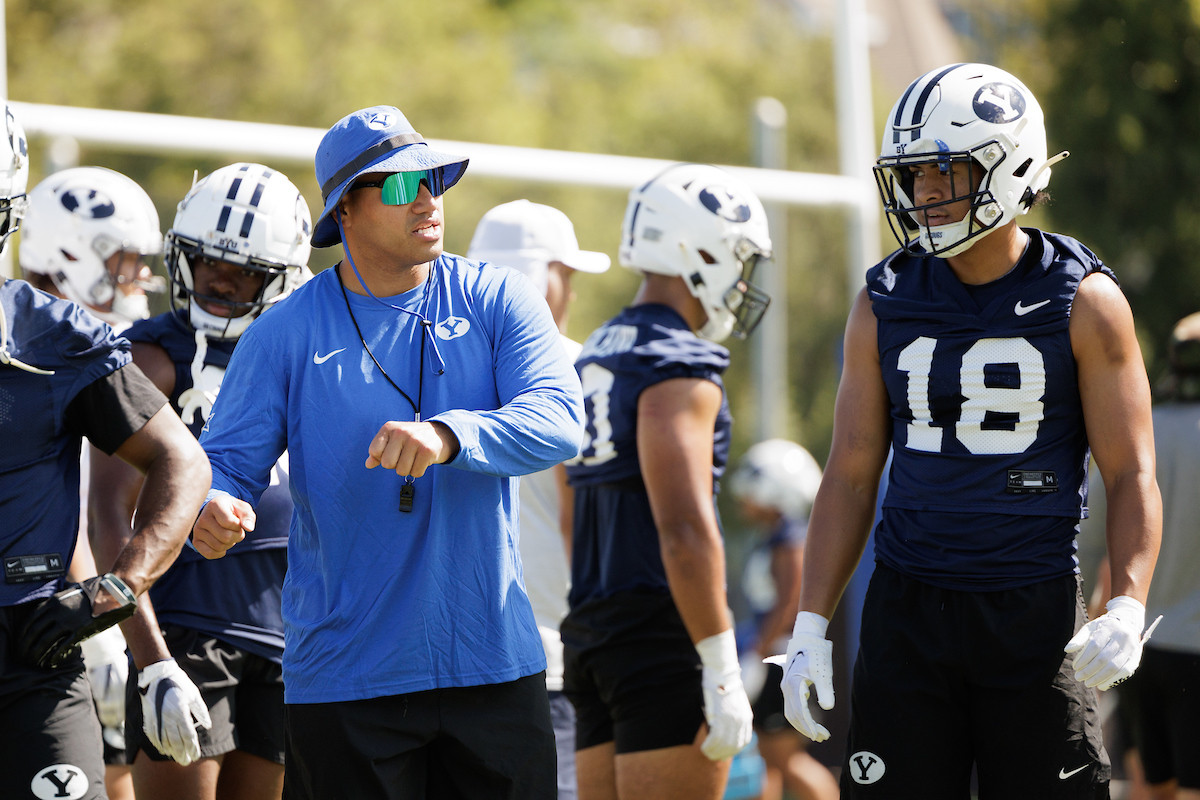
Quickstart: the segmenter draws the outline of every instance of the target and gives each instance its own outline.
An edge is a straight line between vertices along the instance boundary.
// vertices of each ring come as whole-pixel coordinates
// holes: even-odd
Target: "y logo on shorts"
[[[465,335],[469,330],[471,326],[469,320],[455,316],[451,316],[438,324],[435,329],[438,338],[445,340],[451,340]]]
[[[849,757],[849,767],[852,779],[857,783],[865,785],[875,783],[881,779],[886,769],[885,764],[879,756],[868,751],[859,751]]]
[[[30,790],[34,796],[40,800],[77,800],[85,795],[89,787],[89,781],[82,768],[74,765],[61,763],[46,767],[38,772],[31,781]]]

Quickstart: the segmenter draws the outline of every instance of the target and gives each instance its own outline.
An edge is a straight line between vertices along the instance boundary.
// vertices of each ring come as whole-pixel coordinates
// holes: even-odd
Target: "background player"
[[[150,316],[147,292],[162,292],[164,280],[153,274],[151,263],[161,254],[163,240],[158,213],[150,197],[136,182],[122,174],[103,167],[85,166],[63,169],[44,178],[29,194],[29,208],[21,232],[19,259],[24,274],[36,287],[76,302],[120,332],[134,321]]]
[[[1075,239],[1016,225],[1048,185],[1051,166],[1066,153],[1048,159],[1043,114],[1034,96],[1016,77],[989,65],[955,63],[914,80],[888,115],[876,175],[887,216],[902,248],[869,271],[848,320],[832,448],[811,517],[800,608],[788,650],[784,690],[788,719],[817,741],[829,735],[807,711],[810,684],[824,709],[834,704],[826,627],[864,546],[874,514],[875,490],[890,447],[894,456],[875,540],[876,566],[865,603],[851,698],[851,728],[841,780],[843,798],[958,798],[967,796],[972,768],[977,769],[980,797],[1107,797],[1110,768],[1101,741],[1094,688],[1107,689],[1134,671],[1140,654],[1146,596],[1160,539],[1161,505],[1155,478],[1148,384],[1128,305],[1108,267]],[[1085,505],[1089,444],[1108,490],[1108,550],[1114,569],[1109,613],[1086,624],[1073,543]]]
[[[1163,545],[1146,605],[1149,616],[1162,615],[1162,622],[1144,648],[1138,672],[1118,688],[1118,700],[1110,722],[1117,742],[1127,746],[1126,765],[1132,789],[1156,800],[1200,800],[1200,765],[1194,757],[1198,749],[1196,721],[1200,699],[1200,586],[1195,579],[1196,566],[1200,563],[1200,537],[1196,536],[1197,488],[1200,484],[1200,312],[1179,319],[1168,342],[1168,374],[1156,386],[1153,416],[1158,481],[1163,499]],[[1104,535],[1103,520],[1090,522],[1088,534]],[[1108,582],[1108,562],[1100,565],[1098,586]]]
[[[730,355],[719,342],[732,333],[748,336],[760,319],[768,300],[751,282],[759,260],[771,257],[771,245],[762,204],[739,179],[710,165],[674,165],[630,193],[621,240],[620,263],[645,274],[632,304],[590,335],[576,364],[584,390],[587,422],[581,455],[567,466],[575,497],[570,612],[561,627],[566,665],[565,689],[577,710],[577,763],[581,798],[720,798],[726,782],[730,759],[751,740],[751,710],[742,682],[725,585],[724,551],[714,498],[727,457],[731,420],[721,379]]]
[[[749,448],[730,477],[729,486],[743,517],[760,531],[762,537],[746,561],[742,588],[754,616],[755,635],[750,645],[749,661],[757,666],[763,659],[785,650],[799,599],[808,516],[821,479],[821,468],[811,453],[798,443],[782,439],[767,439]],[[761,690],[752,706],[758,748],[766,767],[765,784],[760,800],[780,800],[785,790],[798,800],[837,800],[838,784],[829,770],[806,750],[806,740],[786,721],[781,682],[784,670],[777,664],[767,664]]]
[[[522,477],[519,488],[521,533],[519,543],[525,585],[532,605],[547,660],[546,680],[558,758],[558,800],[573,800],[577,795],[575,763],[575,716],[573,707],[563,693],[563,657],[559,626],[567,611],[567,594],[569,587],[569,557],[573,495],[567,483],[565,466],[561,465]],[[546,298],[568,356],[573,362],[582,346],[566,336],[570,305],[574,298],[570,280],[575,272],[602,273],[611,266],[608,254],[580,250],[571,219],[558,209],[522,199],[495,206],[481,217],[468,250],[468,258],[510,267],[527,276]]]
[[[258,525],[231,557],[211,562],[187,548],[150,592],[160,629],[149,628],[130,645],[140,678],[130,685],[128,740],[138,798],[280,797],[283,783],[282,587],[287,566],[286,547],[292,508],[285,454],[276,465],[258,507]],[[126,334],[133,343],[133,359],[169,398],[173,407],[197,438],[208,419],[236,341],[249,324],[299,286],[308,274],[311,227],[310,211],[299,191],[284,174],[259,164],[237,163],[218,169],[195,184],[181,202],[166,241],[166,261],[172,286],[172,311],[133,325]],[[138,474],[108,459],[95,464],[92,502],[97,540],[111,551],[125,540],[142,483]],[[175,704],[154,704],[157,687],[176,685]],[[206,706],[212,727],[195,730],[190,710]],[[163,729],[177,731],[179,735],[161,736]]]

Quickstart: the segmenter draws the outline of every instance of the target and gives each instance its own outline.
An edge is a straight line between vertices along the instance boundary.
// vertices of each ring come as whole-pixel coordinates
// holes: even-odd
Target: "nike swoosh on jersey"
[[[1047,299],[1027,306],[1023,305],[1021,301],[1018,301],[1014,307],[1014,313],[1019,316],[1025,315],[1051,302]]]
[[[323,363],[338,353],[342,352],[347,348],[341,348],[322,356],[315,352],[313,358],[313,363],[318,365]]]
[[[1058,776],[1060,780],[1065,780],[1088,768],[1089,765],[1085,765],[1068,772],[1063,768],[1061,768]]]

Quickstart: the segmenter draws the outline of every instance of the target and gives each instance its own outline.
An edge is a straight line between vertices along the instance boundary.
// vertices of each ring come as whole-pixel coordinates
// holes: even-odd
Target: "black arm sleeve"
[[[86,437],[95,446],[110,456],[131,436],[143,427],[168,401],[162,393],[135,364],[129,364],[85,386],[71,402],[66,411],[65,426],[71,433]]]

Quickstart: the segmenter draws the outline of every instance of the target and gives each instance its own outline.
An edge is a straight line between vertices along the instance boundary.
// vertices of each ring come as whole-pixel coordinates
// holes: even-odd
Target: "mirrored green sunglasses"
[[[434,169],[393,173],[381,180],[360,182],[353,185],[352,189],[372,188],[377,187],[381,188],[381,202],[386,205],[404,205],[412,202],[417,198],[421,182],[425,183],[434,197],[440,196],[445,191],[441,168]]]

